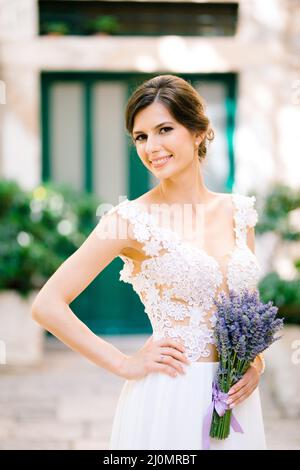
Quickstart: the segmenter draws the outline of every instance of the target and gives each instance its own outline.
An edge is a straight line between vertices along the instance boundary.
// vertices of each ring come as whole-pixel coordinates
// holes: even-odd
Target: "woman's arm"
[[[253,361],[248,369],[240,380],[230,388],[229,393],[229,398],[227,402],[231,409],[238,404],[244,401],[255,389],[258,386],[261,374],[263,373],[265,368],[265,364],[264,359],[262,354],[258,354]],[[255,255],[255,231],[254,227],[249,227],[247,234],[247,245]]]
[[[124,360],[127,356],[112,345],[97,336],[74,314],[69,305],[93,280],[124,248],[130,245],[127,222],[115,213],[104,216],[79,249],[66,260],[49,279],[38,294],[32,306],[31,311],[32,318],[72,349],[78,352],[94,363],[122,377]],[[121,227],[122,239],[115,234],[107,234],[107,221],[114,222],[116,226]]]

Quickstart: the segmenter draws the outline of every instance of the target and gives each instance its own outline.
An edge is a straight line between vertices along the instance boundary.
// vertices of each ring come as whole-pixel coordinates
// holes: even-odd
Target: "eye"
[[[137,141],[141,141],[145,139],[146,135],[144,134],[140,134],[133,140]],[[161,131],[165,130],[167,132],[171,131],[172,130],[174,129],[171,127],[163,127],[159,130]],[[162,132],[164,133],[166,132]]]
[[[166,130],[167,133],[169,131],[172,130],[174,129],[171,127],[164,127],[160,129],[162,130]]]
[[[144,139],[145,135],[146,134],[140,134],[133,140],[137,141],[141,141],[142,139],[139,138],[142,137],[143,137]]]

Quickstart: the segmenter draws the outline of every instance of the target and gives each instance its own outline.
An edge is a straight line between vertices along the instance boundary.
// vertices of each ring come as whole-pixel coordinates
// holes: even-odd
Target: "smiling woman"
[[[102,367],[126,379],[119,398],[111,432],[110,449],[202,449],[202,423],[211,401],[212,385],[218,366],[218,354],[214,339],[215,314],[214,299],[223,291],[227,296],[229,289],[238,291],[247,287],[256,288],[259,266],[254,253],[254,228],[257,218],[253,197],[215,193],[206,187],[203,177],[202,163],[206,156],[207,144],[214,136],[204,109],[204,101],[189,83],[177,76],[161,75],[143,83],[131,96],[126,107],[126,126],[141,161],[147,169],[159,179],[159,184],[133,201],[124,200],[105,214],[85,242],[54,274],[40,292],[33,308],[33,317],[68,345]],[[96,336],[72,314],[69,305],[95,277],[116,257],[120,257],[124,263],[119,279],[131,285],[143,304],[154,333],[137,352],[130,357]],[[258,386],[262,362],[257,358],[258,362],[247,370],[243,379],[244,387],[238,397],[234,396],[231,405],[238,404],[235,414],[245,433],[231,435],[222,442],[212,438],[211,449],[265,449],[265,440]],[[151,216],[152,209],[163,206],[163,214],[173,214],[169,219],[173,226],[163,227]],[[188,242],[177,230],[178,215],[184,213],[183,208],[189,209],[183,219],[183,230],[192,228],[194,238]],[[110,227],[118,227],[119,231],[106,230]]]
[[[173,157],[172,153],[171,155],[162,156],[154,157],[154,156],[149,160],[152,165],[154,168],[158,168],[164,165],[169,159]],[[174,128],[174,123],[170,122],[163,122],[163,123],[156,125],[154,129],[158,131],[159,133],[164,135],[165,134],[169,132],[170,133]],[[137,145],[137,142],[141,142],[147,138],[145,134],[140,131],[136,131],[132,133],[135,137],[134,140]],[[167,127],[166,124],[171,124],[173,127]]]
[[[166,75],[162,77],[156,77],[140,87],[136,91],[128,103],[126,110],[126,127],[137,146],[137,151],[140,156],[144,152],[149,150],[151,145],[159,145],[160,140],[155,140],[154,137],[163,135],[168,139],[163,141],[167,144],[172,143],[177,147],[179,140],[185,136],[190,138],[198,151],[198,156],[200,161],[205,158],[207,151],[207,141],[213,140],[214,134],[208,118],[205,114],[204,100],[199,95],[193,87],[188,84],[185,80]],[[164,157],[165,155],[157,156],[154,149],[152,160]],[[141,123],[149,128],[147,132],[141,128]],[[172,86],[177,88],[177,93],[174,93]],[[154,126],[150,127],[154,120],[155,122]],[[162,122],[157,122],[161,119]]]
[[[150,191],[133,201],[126,200],[112,210],[110,216],[117,214],[130,223],[133,233],[134,245],[139,257],[125,250],[121,257],[125,263],[120,279],[131,284],[144,304],[153,328],[153,335],[139,352],[128,360],[127,380],[122,390],[115,415],[110,444],[110,449],[201,449],[201,425],[211,398],[212,384],[218,365],[218,359],[213,332],[215,321],[213,299],[220,293],[256,286],[260,268],[254,253],[254,227],[257,217],[253,198],[240,195],[216,194],[207,189],[203,181],[202,162],[207,152],[207,143],[213,139],[214,133],[204,109],[204,101],[189,83],[176,76],[165,75],[155,77],[141,85],[131,96],[126,109],[126,127],[133,140],[138,155],[145,167],[159,179],[159,184]],[[265,440],[258,386],[261,364],[258,357],[255,366],[248,370],[243,379],[253,393],[245,391],[239,399],[236,414],[244,429],[243,435],[234,433],[222,442],[212,438],[211,449],[265,449]],[[159,226],[149,212],[157,205],[174,213],[174,206],[190,206],[190,217],[184,217],[183,226],[194,227],[201,217],[200,229],[195,232],[196,243],[188,243],[172,228]],[[173,366],[180,375],[175,383],[167,375],[161,374],[157,365],[162,363]],[[145,376],[132,373],[139,367],[139,354],[147,362],[149,373]],[[178,217],[174,224],[178,227]]]

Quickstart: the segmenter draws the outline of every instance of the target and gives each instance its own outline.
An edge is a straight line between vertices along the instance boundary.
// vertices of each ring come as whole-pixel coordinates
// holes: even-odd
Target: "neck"
[[[158,185],[158,189],[161,197],[166,203],[171,204],[175,203],[190,204],[194,205],[207,203],[211,199],[213,194],[205,185],[201,165],[197,157],[197,161],[193,161],[191,165],[183,172],[170,178],[162,179]]]

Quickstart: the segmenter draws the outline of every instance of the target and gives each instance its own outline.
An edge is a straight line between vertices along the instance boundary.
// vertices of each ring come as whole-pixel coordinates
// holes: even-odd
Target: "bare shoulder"
[[[137,198],[130,201],[132,202],[143,205],[148,206],[148,205],[161,203],[161,202],[157,196],[157,191],[156,187],[155,187],[143,194]]]
[[[212,212],[216,211],[217,212],[219,211],[228,213],[232,212],[233,207],[232,198],[232,194],[230,193],[211,193],[211,198],[208,202],[206,207],[209,212],[212,211]]]

